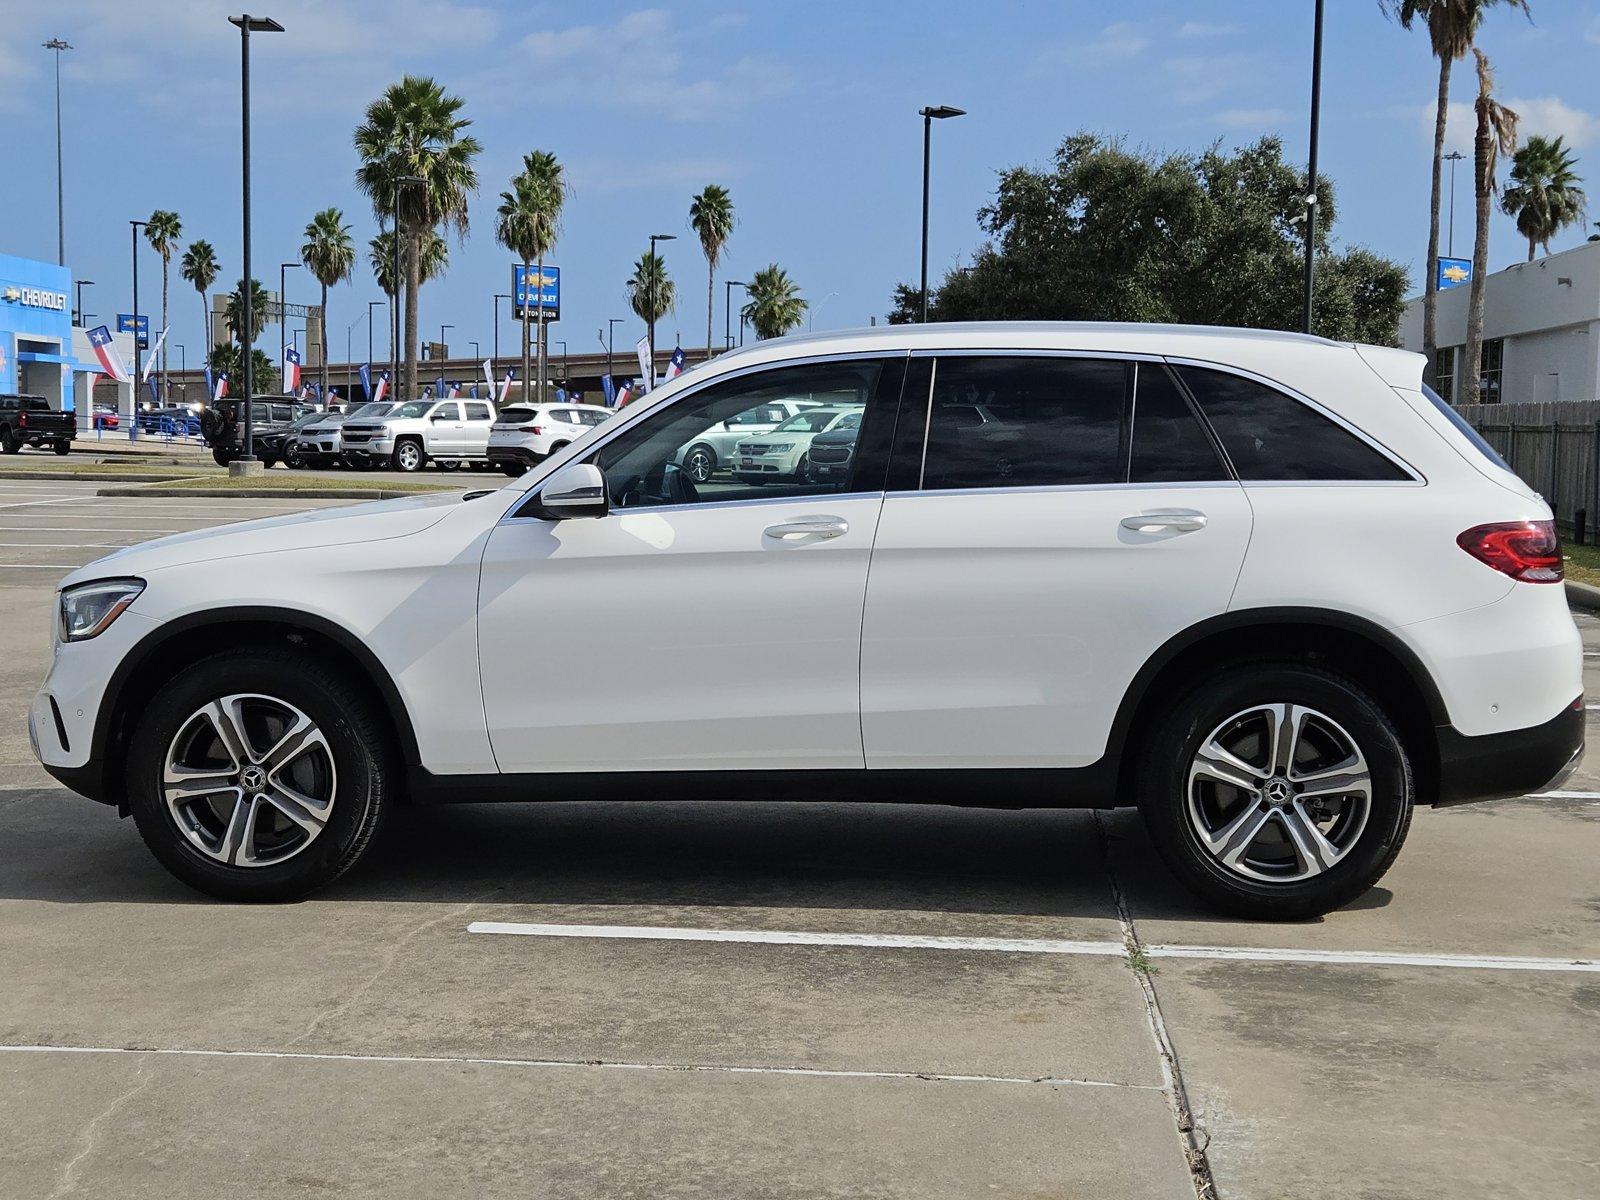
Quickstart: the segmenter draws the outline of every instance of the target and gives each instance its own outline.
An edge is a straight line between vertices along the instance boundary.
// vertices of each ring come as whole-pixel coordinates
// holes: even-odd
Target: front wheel
[[[307,465],[304,453],[297,444],[291,443],[286,447],[284,459],[286,466],[292,469],[302,469]]]
[[[696,443],[685,455],[683,461],[683,470],[695,484],[704,484],[711,480],[717,465],[717,457],[714,448],[704,443]]]
[[[301,898],[344,874],[366,851],[391,801],[394,770],[380,718],[370,701],[341,675],[298,653],[255,647],[216,654],[177,674],[148,704],[130,743],[126,782],[130,808],[143,839],[161,863],[183,882],[221,900],[284,901]]]
[[[413,473],[422,469],[427,459],[420,444],[414,440],[407,439],[396,445],[392,455],[393,466],[402,472]]]
[[[1139,804],[1152,839],[1168,866],[1196,893],[1227,912],[1254,919],[1291,920],[1317,916],[1349,903],[1372,887],[1394,861],[1408,833],[1413,804],[1413,773],[1406,748],[1384,709],[1354,682],[1333,673],[1298,665],[1263,664],[1222,670],[1182,698],[1153,723],[1138,765]]]

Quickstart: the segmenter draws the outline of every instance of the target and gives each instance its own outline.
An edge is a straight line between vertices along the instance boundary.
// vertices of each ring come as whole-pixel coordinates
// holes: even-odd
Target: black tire
[[[1331,672],[1307,666],[1267,662],[1224,669],[1178,699],[1151,723],[1137,762],[1137,799],[1154,844],[1173,873],[1204,900],[1233,915],[1262,920],[1298,920],[1319,916],[1351,902],[1371,888],[1388,869],[1407,837],[1413,809],[1413,772],[1405,744],[1384,709],[1354,682]],[[1364,825],[1349,817],[1335,817],[1330,831],[1337,842],[1340,820],[1349,820],[1342,854],[1333,865],[1302,879],[1256,879],[1226,865],[1206,848],[1191,813],[1190,768],[1204,742],[1234,715],[1261,706],[1287,703],[1308,707],[1339,725],[1365,760],[1371,785]],[[1265,813],[1270,783],[1263,781],[1259,799],[1252,801],[1239,789],[1211,793],[1238,797],[1227,819],[1250,803]],[[1286,824],[1275,818],[1271,823],[1292,863]]]
[[[503,461],[498,464],[498,469],[508,476],[514,478],[519,477],[526,472],[528,468],[522,463],[507,461]]]
[[[285,450],[284,462],[289,469],[304,469],[307,464],[303,453],[297,443],[290,443]]]
[[[261,455],[261,461],[264,469],[271,469],[276,466],[277,462],[279,461],[277,457],[273,455]]]
[[[367,849],[391,805],[396,774],[384,725],[371,703],[341,675],[298,653],[274,648],[228,650],[203,660],[173,677],[148,704],[130,743],[125,790],[139,832],[158,860],[177,878],[204,893],[225,900],[272,902],[296,900],[330,883],[352,867]],[[264,693],[298,707],[318,725],[327,741],[337,778],[330,815],[322,831],[297,854],[270,865],[247,867],[220,863],[192,846],[163,799],[161,783],[167,752],[182,728],[206,704],[233,693]]]
[[[441,460],[435,459],[435,465],[439,471],[446,472],[455,471],[463,465],[459,460]]]
[[[214,462],[221,467],[228,467],[233,460],[232,455],[220,449],[213,449],[213,456]]]
[[[391,462],[394,469],[407,473],[414,473],[422,470],[429,460],[421,442],[415,438],[404,438],[397,443],[391,457]]]
[[[54,452],[59,456],[65,456],[69,454],[71,450],[71,442],[58,441],[53,445]]]
[[[756,486],[764,486],[768,480],[767,476],[752,474],[736,474],[736,478],[743,483]]]
[[[702,484],[710,481],[718,465],[718,460],[714,447],[705,443],[695,443],[685,454],[683,460],[684,471],[695,484]]]
[[[11,429],[7,428],[0,431],[0,448],[7,454],[16,454],[20,452],[22,444]]]

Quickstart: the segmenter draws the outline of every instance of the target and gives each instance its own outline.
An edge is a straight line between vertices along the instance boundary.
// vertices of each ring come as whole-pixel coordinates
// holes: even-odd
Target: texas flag
[[[283,374],[283,394],[291,394],[296,392],[300,389],[301,377],[301,355],[292,343],[284,345],[283,352],[284,361]]]
[[[447,397],[454,400],[460,396],[461,386],[459,382],[452,381],[449,385],[447,393]]]
[[[681,346],[675,348],[670,358],[665,375],[666,380],[671,380],[684,372],[686,362],[686,358]]]
[[[390,379],[390,372],[384,371],[379,378],[378,383],[372,397],[373,401],[380,402],[384,400],[388,394]]]
[[[616,407],[620,409],[628,404],[632,397],[632,390],[633,384],[629,381],[623,381],[616,389]]]
[[[226,397],[228,390],[228,376],[225,371],[218,376],[214,393],[212,399],[214,404],[219,402]]]
[[[115,346],[112,335],[107,326],[103,325],[89,331],[87,336],[102,367],[105,374],[119,382],[131,382],[131,375],[127,366]]]
[[[497,401],[497,404],[501,406],[505,405],[508,399],[512,383],[515,378],[515,368],[509,368],[505,377],[501,384]]]

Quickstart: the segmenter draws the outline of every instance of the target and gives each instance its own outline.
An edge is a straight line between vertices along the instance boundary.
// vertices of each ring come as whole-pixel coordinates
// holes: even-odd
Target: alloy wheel
[[[1371,772],[1357,741],[1336,721],[1315,709],[1287,702],[1256,705],[1226,718],[1204,740],[1188,766],[1185,809],[1193,832],[1206,852],[1224,869],[1250,879],[1272,883],[1296,883],[1324,873],[1338,864],[1360,840],[1372,806]]]
[[[704,447],[698,446],[690,450],[685,462],[684,467],[690,479],[697,484],[707,483],[711,478],[716,464],[711,451]]]
[[[283,700],[261,694],[232,694],[206,704],[182,723],[166,754],[161,787],[163,799],[180,832],[195,849],[216,862],[243,868],[273,866],[301,853],[320,837],[331,815],[338,785],[332,751],[323,732],[305,712]]]

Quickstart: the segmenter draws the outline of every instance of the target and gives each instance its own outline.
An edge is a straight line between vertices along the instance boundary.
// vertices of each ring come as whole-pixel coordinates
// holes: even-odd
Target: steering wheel
[[[699,499],[699,493],[690,477],[678,464],[668,461],[652,467],[644,474],[636,488],[636,493],[645,504],[672,505],[694,503]]]

